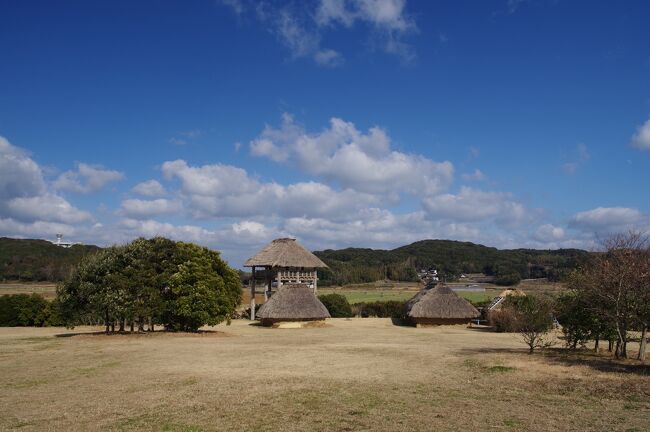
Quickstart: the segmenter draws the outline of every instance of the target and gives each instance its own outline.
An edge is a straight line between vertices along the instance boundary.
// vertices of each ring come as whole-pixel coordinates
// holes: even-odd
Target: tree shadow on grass
[[[53,335],[58,338],[81,337],[129,337],[133,338],[144,337],[162,337],[166,336],[171,337],[180,337],[185,336],[185,337],[226,336],[229,334],[221,331],[211,330],[199,330],[195,332],[188,332],[159,330],[154,332],[134,332],[132,333],[127,331],[123,332],[117,332],[107,333],[103,331],[85,332],[73,332]]]
[[[588,350],[577,350],[573,351],[565,348],[549,348],[542,350],[538,350],[529,356],[527,348],[497,348],[485,347],[483,348],[465,348],[459,351],[463,354],[486,354],[493,353],[519,355],[541,360],[550,364],[568,366],[586,366],[602,372],[634,374],[646,376],[650,376],[650,364],[646,363],[642,363],[632,358],[624,359],[617,359],[610,353],[598,353]]]

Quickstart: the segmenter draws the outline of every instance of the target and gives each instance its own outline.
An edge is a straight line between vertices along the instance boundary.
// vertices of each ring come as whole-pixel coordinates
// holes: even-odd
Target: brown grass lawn
[[[419,329],[393,326],[388,319],[334,319],[324,328],[294,329],[268,329],[249,325],[249,321],[236,321],[230,326],[220,325],[203,334],[93,335],[97,328],[78,328],[79,336],[60,328],[1,328],[0,333],[0,430],[301,431],[428,431],[439,430],[462,431],[496,430],[515,431],[646,431],[650,429],[650,370],[633,361],[621,364],[586,354],[572,357],[555,351],[529,356],[516,336],[459,327],[444,327]]]

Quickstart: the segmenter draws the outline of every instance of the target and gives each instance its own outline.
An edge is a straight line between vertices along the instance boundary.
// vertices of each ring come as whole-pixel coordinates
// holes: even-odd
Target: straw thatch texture
[[[282,238],[274,240],[252,257],[248,259],[244,265],[246,267],[260,266],[261,267],[267,266],[271,267],[320,268],[328,267],[320,259],[291,238]]]
[[[477,309],[466,300],[460,297],[447,286],[442,285],[438,286],[430,287],[424,289],[414,296],[406,305],[406,313],[408,318],[417,323],[434,324],[452,324],[468,322],[473,318],[477,318],[480,314]]]
[[[271,297],[259,310],[258,317],[263,325],[267,325],[284,321],[304,321],[323,320],[330,317],[329,312],[312,291],[306,284],[285,284],[276,292]]]
[[[508,297],[506,296],[521,297],[526,296],[526,295],[522,290],[518,289],[510,289],[510,288],[502,291],[499,295],[499,297]]]

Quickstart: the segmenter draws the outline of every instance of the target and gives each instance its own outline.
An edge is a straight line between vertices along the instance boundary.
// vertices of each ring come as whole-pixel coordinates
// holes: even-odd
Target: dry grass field
[[[303,329],[268,329],[250,325],[249,321],[236,321],[230,326],[220,325],[203,334],[103,335],[89,333],[98,328],[80,328],[70,331],[59,328],[0,328],[0,430],[17,430],[280,431],[427,431],[438,430],[461,431],[495,430],[502,431],[645,431],[650,429],[650,370],[634,362],[620,363],[587,354],[574,357],[555,351],[529,356],[516,336],[486,332],[461,326],[418,329],[393,326],[388,319],[329,319],[327,327]]]
[[[2,282],[0,285],[0,295],[21,294],[28,294],[37,293],[41,295],[45,298],[51,300],[56,297],[56,284],[48,282],[37,282],[33,283],[17,282]]]

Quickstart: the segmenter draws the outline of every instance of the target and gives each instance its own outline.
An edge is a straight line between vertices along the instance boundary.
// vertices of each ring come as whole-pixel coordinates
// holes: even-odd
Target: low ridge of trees
[[[74,266],[86,255],[94,253],[100,249],[96,246],[82,245],[74,245],[69,248],[59,247],[46,240],[22,239],[16,239],[0,237],[0,281],[6,280],[33,281],[43,281],[58,282],[63,280],[67,277]]]
[[[451,280],[463,273],[483,273],[495,277],[495,282],[504,285],[513,285],[526,278],[547,278],[553,281],[563,279],[589,256],[588,252],[576,249],[544,250],[521,249],[511,250],[501,250],[472,243],[446,240],[424,240],[391,250],[378,250],[362,248],[350,248],[339,250],[329,250],[313,252],[331,268],[318,272],[321,286],[372,282],[384,279],[400,281],[418,281],[416,269],[435,267],[443,279]]]
[[[82,322],[94,321],[103,323],[107,332],[115,331],[116,324],[119,331],[125,331],[127,324],[132,332],[136,326],[142,332],[146,323],[150,332],[157,323],[169,330],[195,331],[203,325],[215,325],[231,318],[241,299],[241,287],[239,275],[221,259],[219,253],[190,243],[176,242],[159,237],[148,240],[140,238],[127,245],[109,247],[95,254],[86,256],[57,291],[63,321],[69,326]]]

